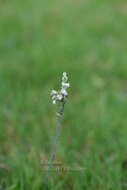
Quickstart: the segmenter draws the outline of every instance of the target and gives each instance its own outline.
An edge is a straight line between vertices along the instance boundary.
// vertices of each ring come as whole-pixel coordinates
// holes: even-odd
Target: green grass
[[[40,163],[42,159],[49,160],[52,150],[52,144],[54,139],[57,121],[56,118],[56,112],[59,106],[53,106],[49,95],[51,90],[59,87],[63,70],[67,72],[71,86],[62,124],[61,134],[59,138],[56,159],[63,163],[64,166],[86,168],[82,171],[74,171],[52,172],[49,182],[52,190],[125,190],[127,186],[127,79],[127,4],[125,0],[100,0],[96,1],[80,0],[48,1],[36,0],[24,0],[20,1],[12,0],[1,0],[0,3],[0,185],[7,190],[40,190],[44,189],[43,180],[45,173],[43,166]]]

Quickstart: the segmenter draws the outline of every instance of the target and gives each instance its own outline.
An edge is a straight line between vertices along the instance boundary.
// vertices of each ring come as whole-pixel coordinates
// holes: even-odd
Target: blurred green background
[[[59,88],[63,71],[67,71],[71,87],[69,90],[69,96],[66,104],[59,142],[57,149],[56,160],[63,162],[65,166],[72,167],[81,167],[86,169],[82,171],[74,171],[52,172],[49,182],[53,190],[114,190],[125,190],[127,187],[127,0],[65,0],[61,1],[25,0],[20,1],[12,0],[0,0],[0,188],[8,190],[43,190],[43,179],[45,172],[41,164],[41,160],[49,160],[52,150],[52,146],[55,134],[57,119],[56,113],[60,105],[54,106],[51,101],[50,94],[51,90]]]

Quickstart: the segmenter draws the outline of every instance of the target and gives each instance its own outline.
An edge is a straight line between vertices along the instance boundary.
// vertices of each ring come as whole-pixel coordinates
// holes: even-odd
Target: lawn
[[[49,180],[49,189],[56,190],[127,190],[127,2],[124,0],[76,0],[51,1],[33,0],[24,0],[20,1],[12,0],[1,0],[0,3],[0,190],[41,190],[45,189],[43,182],[46,171],[43,162],[50,159],[57,123],[57,117],[56,113],[61,105],[59,103],[53,106],[50,95],[51,90],[60,88],[61,77],[64,70],[67,72],[70,84],[68,99],[66,103],[55,161],[61,162],[63,167],[71,168],[68,170],[52,171]],[[77,171],[74,168],[85,168]]]

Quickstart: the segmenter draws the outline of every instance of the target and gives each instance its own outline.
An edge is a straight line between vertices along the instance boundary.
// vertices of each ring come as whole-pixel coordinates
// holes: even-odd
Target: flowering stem
[[[56,135],[53,147],[53,152],[52,153],[50,162],[49,167],[45,176],[44,180],[44,184],[48,186],[48,180],[50,173],[51,168],[52,170],[53,162],[55,157],[56,151],[58,140],[58,139],[60,132],[61,122],[64,110],[65,102],[65,101],[63,98],[61,107],[58,113],[58,120],[56,132]]]

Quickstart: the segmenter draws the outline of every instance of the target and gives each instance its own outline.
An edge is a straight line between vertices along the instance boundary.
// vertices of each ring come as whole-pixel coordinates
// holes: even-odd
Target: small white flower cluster
[[[62,86],[60,91],[52,90],[51,93],[52,100],[53,104],[56,104],[56,101],[62,101],[68,94],[66,89],[71,86],[70,85],[67,81],[68,81],[68,78],[66,72],[63,72],[62,81]]]

